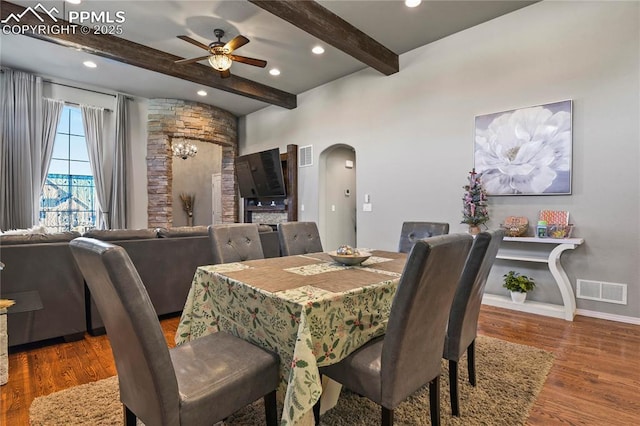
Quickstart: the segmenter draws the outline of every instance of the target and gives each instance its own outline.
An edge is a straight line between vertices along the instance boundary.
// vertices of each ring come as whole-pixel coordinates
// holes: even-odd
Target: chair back
[[[90,238],[80,237],[70,242],[70,248],[100,313],[110,341],[118,375],[121,401],[141,419],[147,424],[179,424],[179,402],[178,385],[165,338],[155,311],[144,286],[134,266],[125,250],[121,247]]]
[[[494,230],[480,233],[476,237],[458,284],[451,308],[448,325],[443,356],[447,359],[457,361],[475,339],[477,335],[477,324],[484,291],[488,276],[493,265],[499,248],[505,233],[503,229]]]
[[[249,223],[211,225],[207,228],[212,248],[214,264],[237,262],[249,260],[264,259],[264,254],[259,233],[259,229],[257,224]]]
[[[417,241],[409,255],[395,295],[384,340],[381,359],[381,376],[382,400],[395,405],[402,401],[422,386],[439,376],[447,322],[451,305],[458,281],[473,240],[469,234],[451,234]]]
[[[398,251],[402,253],[409,253],[417,240],[423,239],[435,236],[444,235],[449,233],[449,223],[431,222],[403,222]]]
[[[278,224],[278,233],[281,251],[283,256],[322,252],[323,249],[318,229],[315,222],[286,222]]]

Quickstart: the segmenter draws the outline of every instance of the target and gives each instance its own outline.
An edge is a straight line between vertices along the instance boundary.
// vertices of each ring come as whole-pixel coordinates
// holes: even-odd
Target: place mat
[[[305,276],[294,274],[278,268],[266,268],[256,269],[252,268],[241,271],[237,271],[223,274],[227,277],[232,280],[238,285],[246,285],[273,293],[297,288],[308,284]]]
[[[306,276],[304,280],[305,285],[311,286],[335,293],[341,293],[393,280],[397,280],[399,276],[391,276],[366,268],[354,268],[350,267],[339,271],[331,271],[318,275]]]

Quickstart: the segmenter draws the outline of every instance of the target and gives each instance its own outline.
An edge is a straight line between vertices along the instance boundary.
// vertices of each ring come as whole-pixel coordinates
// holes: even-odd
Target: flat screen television
[[[236,173],[241,197],[246,198],[279,197],[285,197],[286,195],[282,166],[280,159],[279,148],[275,148],[270,150],[239,156],[235,160]]]

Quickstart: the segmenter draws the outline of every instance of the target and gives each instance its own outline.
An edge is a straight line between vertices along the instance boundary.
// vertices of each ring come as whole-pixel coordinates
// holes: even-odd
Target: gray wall
[[[473,164],[473,138],[474,116],[569,99],[573,99],[573,195],[564,196],[514,196],[490,198],[490,227],[496,227],[508,215],[526,216],[533,222],[540,209],[569,210],[575,227],[574,235],[585,238],[586,244],[562,257],[572,283],[578,278],[629,284],[627,306],[578,299],[578,308],[630,317],[640,317],[640,249],[639,226],[640,208],[639,141],[639,4],[635,2],[541,2],[400,56],[400,73],[386,77],[369,68],[300,95],[297,108],[290,111],[271,106],[241,119],[240,154],[276,147],[284,150],[287,143],[314,146],[314,166],[299,169],[299,202],[306,207],[299,220],[319,220],[318,154],[334,143],[349,144],[357,151],[358,246],[395,250],[402,220],[449,221],[452,232],[466,232],[465,225],[460,224],[462,187]],[[559,295],[544,270],[532,270],[540,285],[529,298],[560,302]],[[362,197],[371,193],[373,212],[361,212]],[[490,284],[488,292],[503,292],[498,282]],[[527,273],[526,264],[517,269]]]
[[[209,225],[213,223],[212,216],[212,174],[221,172],[222,151],[221,146],[213,143],[184,139],[197,146],[198,152],[195,157],[184,160],[178,157],[173,157],[173,179],[172,183],[173,205],[173,226],[187,226],[187,213],[183,210],[180,193],[195,194],[193,217],[193,225]]]

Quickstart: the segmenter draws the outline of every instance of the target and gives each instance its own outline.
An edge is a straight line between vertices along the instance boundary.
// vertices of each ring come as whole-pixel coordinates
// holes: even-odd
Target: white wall
[[[306,205],[299,220],[318,220],[318,155],[327,147],[340,142],[354,147],[358,155],[357,198],[359,206],[365,193],[371,194],[373,212],[358,212],[358,246],[395,250],[403,220],[449,221],[453,233],[467,230],[460,222],[462,189],[473,163],[473,125],[477,115],[569,99],[573,99],[573,194],[568,196],[515,196],[490,198],[490,227],[497,227],[507,215],[527,216],[532,222],[540,209],[570,210],[576,236],[584,237],[587,243],[562,257],[572,283],[578,278],[629,284],[628,306],[578,300],[578,308],[640,318],[640,249],[639,226],[640,211],[639,138],[639,3],[635,2],[545,2],[536,4],[400,56],[400,73],[386,77],[369,68],[300,95],[294,111],[271,106],[240,119],[240,154],[276,147],[285,149],[286,144],[313,145],[315,166],[299,169],[299,203]],[[539,276],[539,288],[529,297],[560,299],[548,276]],[[489,292],[502,292],[499,283],[488,285]]]
[[[127,178],[129,183],[128,188],[128,228],[132,229],[147,228],[148,222],[148,216],[147,211],[148,203],[147,180],[147,166],[146,162],[147,148],[147,117],[148,103],[146,99],[138,98],[132,98],[129,102],[130,134],[130,144],[129,148],[131,157],[130,165],[128,165],[128,174]]]
[[[341,145],[330,147],[324,152],[320,154],[319,168],[320,172],[319,193],[319,213],[318,218],[319,230],[324,250],[333,250],[343,245],[357,246],[356,232],[357,228],[356,161],[356,154],[351,147]],[[351,161],[353,165],[352,169],[346,167],[346,161]],[[345,194],[348,189],[349,195]]]

